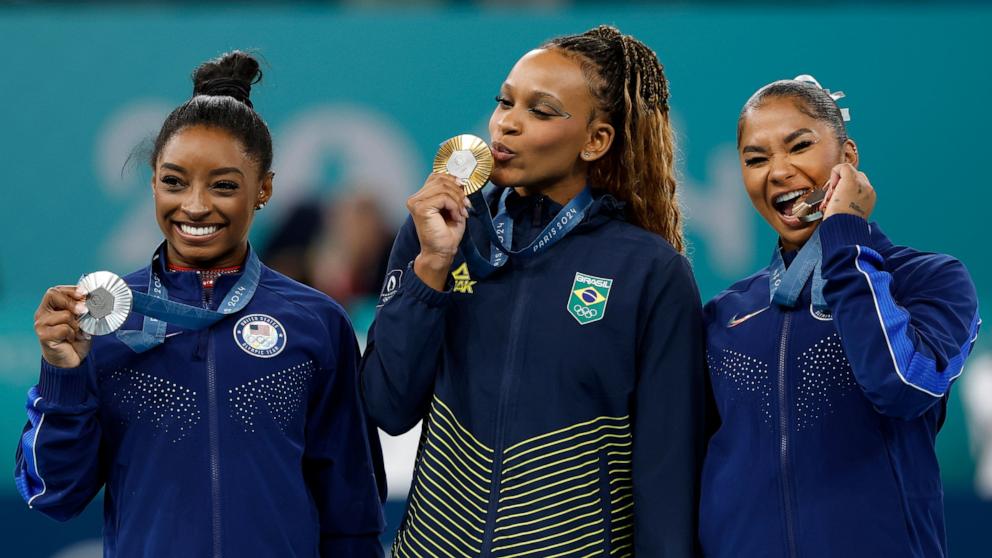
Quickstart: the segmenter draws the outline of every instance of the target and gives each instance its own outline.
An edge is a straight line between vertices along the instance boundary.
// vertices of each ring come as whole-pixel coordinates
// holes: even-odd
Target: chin
[[[506,170],[494,169],[490,177],[489,181],[493,184],[499,187],[511,187],[514,183],[511,178]]]

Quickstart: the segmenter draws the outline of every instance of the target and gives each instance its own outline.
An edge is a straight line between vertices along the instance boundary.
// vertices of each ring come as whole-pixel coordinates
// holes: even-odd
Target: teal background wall
[[[381,196],[395,220],[403,219],[405,198],[422,184],[438,142],[460,132],[483,135],[499,85],[517,58],[549,37],[612,22],[656,49],[670,78],[692,259],[704,299],[767,262],[775,236],[747,203],[734,150],[737,112],[751,93],[765,82],[811,72],[827,88],[845,90],[853,119],[848,130],[859,145],[864,169],[880,194],[874,216],[895,242],[958,256],[971,270],[985,308],[992,304],[992,263],[987,226],[992,74],[992,9],[980,5],[793,8],[773,5],[745,8],[722,4],[620,7],[583,6],[534,10],[461,7],[356,10],[309,6],[233,8],[0,7],[0,199],[5,210],[0,225],[0,441],[6,444],[10,472],[28,387],[36,381],[39,352],[32,331],[32,314],[47,286],[74,282],[82,272],[105,268],[124,273],[144,263],[158,241],[145,164],[123,165],[132,149],[155,132],[167,112],[190,96],[189,72],[200,62],[232,48],[255,49],[267,60],[265,80],[252,93],[256,108],[270,123],[276,144],[275,197],[255,225],[253,240],[261,242],[292,203],[359,183]],[[950,540],[954,556],[988,556],[984,527],[992,520],[992,506],[975,495],[975,454],[984,448],[981,428],[956,392],[939,445],[947,495]],[[49,557],[76,537],[99,537],[99,506],[95,503],[78,522],[60,526],[25,511],[11,480],[0,485],[0,555]],[[987,334],[980,337],[976,354],[992,354]],[[965,374],[992,374],[987,363]],[[356,324],[367,323],[368,315],[356,308]]]

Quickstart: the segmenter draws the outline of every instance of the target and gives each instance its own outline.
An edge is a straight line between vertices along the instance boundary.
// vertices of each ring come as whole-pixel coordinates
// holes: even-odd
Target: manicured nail
[[[77,302],[74,308],[77,315],[82,316],[88,312],[88,307],[83,302]]]

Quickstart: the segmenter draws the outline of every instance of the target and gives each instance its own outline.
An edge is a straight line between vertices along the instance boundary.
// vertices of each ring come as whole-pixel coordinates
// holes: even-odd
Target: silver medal
[[[83,276],[77,285],[88,294],[85,302],[88,312],[79,318],[79,325],[81,330],[92,335],[105,335],[113,332],[120,328],[131,311],[133,296],[130,289],[124,281],[114,273],[106,271],[100,271]]]

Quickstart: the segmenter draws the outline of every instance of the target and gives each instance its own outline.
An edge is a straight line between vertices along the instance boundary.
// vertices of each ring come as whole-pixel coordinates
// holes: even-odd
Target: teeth
[[[800,189],[783,194],[775,198],[773,201],[774,204],[777,204],[792,200],[802,195],[809,190],[805,189]]]
[[[184,224],[179,225],[183,233],[193,236],[204,236],[215,233],[219,228],[218,226],[212,226],[196,227]]]

